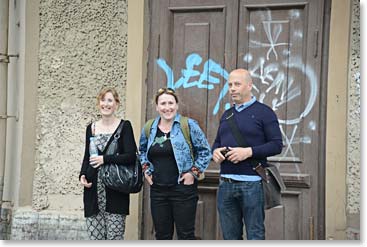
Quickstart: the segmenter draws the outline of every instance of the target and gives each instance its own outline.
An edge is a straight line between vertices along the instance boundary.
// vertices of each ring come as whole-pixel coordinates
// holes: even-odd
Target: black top
[[[92,182],[92,187],[88,188],[84,187],[83,201],[84,205],[84,213],[85,217],[95,215],[99,212],[97,194],[97,180],[98,170],[89,165],[89,146],[90,138],[92,135],[91,124],[89,124],[86,129],[85,150],[84,156],[81,169],[79,176],[79,181],[81,175],[85,175],[88,182]],[[105,155],[104,153],[107,151],[108,147],[113,139],[113,135],[109,140],[103,152],[98,149],[99,155],[103,155],[104,160],[104,164],[113,163],[120,165],[125,165],[135,163],[137,149],[131,124],[127,119],[124,123],[118,143],[118,155]],[[106,212],[117,214],[122,214],[129,215],[129,194],[124,193],[112,190],[106,187]],[[121,120],[121,125],[123,120]],[[114,133],[115,134],[117,127]]]
[[[163,186],[171,186],[177,184],[178,177],[179,173],[172,146],[170,139],[170,133],[164,134],[158,127],[156,136],[149,150],[148,155],[149,160],[154,164],[153,180],[153,184]]]

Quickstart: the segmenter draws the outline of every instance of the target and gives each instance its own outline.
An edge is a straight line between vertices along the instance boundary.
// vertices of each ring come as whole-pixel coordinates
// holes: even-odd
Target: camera
[[[225,150],[220,151],[222,155],[226,158],[226,155],[230,150],[227,146]]]

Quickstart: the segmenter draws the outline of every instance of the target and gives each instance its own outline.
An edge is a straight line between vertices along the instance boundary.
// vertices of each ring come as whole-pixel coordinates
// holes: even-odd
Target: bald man
[[[264,198],[261,178],[253,168],[260,162],[265,168],[267,165],[267,157],[281,153],[283,147],[281,134],[277,117],[273,110],[268,106],[257,101],[255,96],[251,94],[252,86],[252,80],[249,72],[244,69],[236,69],[231,72],[228,79],[229,92],[234,105],[224,113],[221,118],[220,123],[215,141],[212,147],[213,153],[213,160],[220,165],[220,178],[217,199],[217,205],[224,240],[239,240],[243,239],[243,223],[246,227],[246,236],[248,240],[258,240],[265,239],[265,229],[264,222],[265,218],[264,205]],[[246,142],[245,146],[238,143],[234,133],[239,133]],[[230,121],[238,126],[239,132],[233,132]]]

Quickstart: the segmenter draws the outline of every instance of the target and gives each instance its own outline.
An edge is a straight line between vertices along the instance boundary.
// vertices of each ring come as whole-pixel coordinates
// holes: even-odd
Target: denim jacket
[[[182,173],[188,172],[193,166],[197,167],[202,173],[207,168],[212,157],[211,148],[206,138],[204,133],[196,121],[189,118],[188,123],[190,131],[190,136],[193,148],[194,158],[194,162],[192,159],[189,146],[186,141],[180,127],[180,121],[181,115],[177,114],[175,117],[170,134],[170,138],[180,177]],[[146,172],[151,175],[154,171],[154,165],[148,159],[147,155],[156,135],[160,117],[157,117],[152,124],[150,131],[149,140],[147,137],[143,128],[140,138],[140,146],[139,148],[141,164],[143,165],[146,163],[150,165]]]

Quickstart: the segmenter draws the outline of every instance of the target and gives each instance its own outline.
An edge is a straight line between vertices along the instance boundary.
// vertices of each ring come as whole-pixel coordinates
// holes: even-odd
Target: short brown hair
[[[158,89],[156,94],[155,97],[155,103],[158,104],[158,98],[163,94],[167,94],[172,95],[175,99],[177,104],[178,102],[178,98],[174,89],[170,88],[161,88],[159,89]]]
[[[120,104],[120,100],[119,96],[117,92],[114,88],[108,87],[105,88],[102,88],[98,94],[96,100],[97,98],[97,102],[96,103],[98,107],[99,105],[99,103],[108,92],[110,92],[113,96],[118,106]]]

